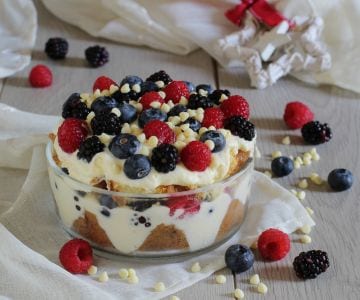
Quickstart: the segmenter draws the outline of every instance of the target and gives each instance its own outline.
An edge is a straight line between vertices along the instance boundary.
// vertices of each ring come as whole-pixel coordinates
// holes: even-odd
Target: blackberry
[[[91,66],[95,68],[102,66],[108,62],[109,58],[109,54],[105,47],[102,47],[98,45],[94,45],[96,46],[88,47],[85,51],[85,55],[86,59]]]
[[[228,97],[231,95],[229,91],[228,90],[224,90],[218,89],[216,90],[214,90],[208,97],[212,102],[218,105],[220,104],[220,100],[223,94],[224,95]]]
[[[167,115],[168,115],[168,117],[174,116],[178,116],[181,112],[187,112],[187,108],[183,105],[179,104],[171,108]]]
[[[80,159],[84,159],[88,162],[90,162],[95,155],[103,151],[105,146],[100,140],[97,136],[93,136],[89,138],[88,138],[81,143],[78,151],[77,156]]]
[[[177,164],[179,160],[179,156],[177,148],[172,145],[168,144],[162,144],[152,150],[151,163],[155,169],[159,172],[163,173],[167,173],[171,171],[175,170]]]
[[[70,118],[74,118],[81,119],[85,120],[90,111],[87,107],[85,103],[82,102],[79,94],[78,93],[74,93],[70,95],[70,96],[65,102],[63,105],[62,110],[62,117],[65,119]]]
[[[240,116],[233,116],[226,120],[224,128],[230,130],[232,134],[240,137],[245,139],[246,140],[251,141],[255,136],[255,126],[244,118]]]
[[[94,135],[100,135],[104,133],[111,135],[119,134],[121,131],[121,122],[119,118],[115,114],[111,113],[103,113],[96,115],[91,121],[91,126]]]
[[[63,38],[56,37],[56,38],[49,38],[45,45],[45,52],[48,56],[50,58],[56,60],[60,59],[64,59],[66,57],[68,50],[68,42]]]
[[[160,81],[164,82],[165,85],[169,84],[172,80],[173,81],[171,77],[163,70],[161,70],[149,76],[146,80],[147,81],[155,82]]]
[[[301,132],[304,140],[308,143],[314,145],[321,144],[329,141],[332,137],[332,132],[327,123],[322,124],[318,121],[312,121],[307,123],[302,127]]]
[[[131,99],[130,100],[130,95],[128,94],[124,94],[120,92],[122,91],[118,90],[112,94],[111,93],[111,97],[117,101],[118,103],[122,103],[124,102],[128,103]]]
[[[209,108],[214,106],[214,102],[207,97],[199,95],[200,94],[191,94],[189,98],[188,104],[187,107],[191,109],[196,109],[201,107],[205,109],[205,108]]]
[[[312,250],[307,252],[302,252],[295,258],[293,262],[293,266],[297,276],[302,279],[314,279],[320,274],[326,271],[329,266],[330,266],[328,256],[326,252],[319,250]]]

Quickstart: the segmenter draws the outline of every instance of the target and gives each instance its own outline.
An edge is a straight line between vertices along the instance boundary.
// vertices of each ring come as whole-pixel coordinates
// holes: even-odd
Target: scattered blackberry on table
[[[109,113],[110,113],[111,110],[117,106],[117,102],[114,98],[107,96],[100,96],[93,101],[91,105],[91,109],[96,113],[94,114]]]
[[[211,85],[207,84],[201,84],[196,86],[196,92],[201,95],[206,96],[208,96],[211,92],[212,94],[213,89]]]
[[[169,84],[172,80],[173,81],[171,77],[163,70],[161,70],[149,76],[146,80],[146,81],[155,82],[160,81],[164,82],[165,85]]]
[[[208,97],[199,95],[200,94],[191,94],[189,98],[188,104],[187,107],[191,109],[204,108],[209,108],[214,106],[214,104]]]
[[[204,144],[206,140],[210,140],[215,143],[214,144],[215,146],[212,152],[215,153],[220,151],[223,150],[226,144],[226,140],[223,134],[217,131],[212,130],[208,130],[210,131],[207,131],[200,136],[200,141],[204,142]]]
[[[226,266],[233,272],[238,274],[244,272],[248,270],[253,266],[254,262],[254,255],[252,251],[246,246],[240,244],[236,244],[231,246],[226,250],[225,254],[225,258]]]
[[[187,86],[190,93],[194,92],[196,90],[195,86],[192,82],[186,81],[184,81]]]
[[[68,52],[68,43],[66,39],[58,37],[54,38],[49,38],[45,45],[45,51],[48,57],[55,60],[61,59],[65,58]]]
[[[150,173],[151,169],[151,164],[149,158],[143,155],[140,154],[136,154],[126,159],[124,166],[124,172],[127,177],[131,179],[140,179],[145,177]]]
[[[353,176],[351,172],[349,170],[345,169],[334,169],[329,173],[328,178],[328,182],[331,188],[336,191],[344,191],[348,189],[352,186],[353,182]]]
[[[293,262],[293,266],[297,276],[302,279],[314,279],[320,274],[324,272],[328,269],[330,265],[328,256],[326,252],[319,250],[312,250],[307,252],[302,252],[295,258]]]
[[[84,140],[80,145],[79,150],[77,154],[78,159],[83,159],[87,161],[88,162],[90,162],[95,155],[103,151],[105,146],[100,140],[97,136],[93,136]]]
[[[102,66],[108,62],[109,60],[109,54],[105,47],[102,47],[98,45],[94,45],[96,46],[88,47],[85,51],[85,55],[86,59],[91,66],[95,68]]]
[[[145,124],[153,120],[155,120],[166,121],[167,117],[166,113],[165,113],[158,109],[152,108],[142,111],[138,119],[139,126],[142,128],[146,125]]]
[[[178,116],[181,112],[187,112],[187,108],[183,105],[179,104],[171,108],[167,115],[168,115],[168,117],[174,116]]]
[[[321,144],[329,141],[332,137],[332,132],[327,123],[322,124],[318,121],[312,121],[307,123],[302,127],[301,132],[304,140],[308,143],[314,145]]]
[[[292,172],[294,168],[294,164],[292,160],[289,157],[281,156],[274,159],[271,164],[271,169],[274,174],[278,177],[282,177],[286,176]]]
[[[197,132],[199,131],[201,127],[201,123],[199,121],[192,117],[189,118],[182,123],[183,124],[189,124],[190,129],[194,130],[193,131]]]
[[[136,120],[137,116],[137,112],[135,107],[125,102],[121,102],[123,103],[118,104],[117,108],[120,110],[121,114],[119,118],[121,123],[131,123]]]
[[[255,136],[255,127],[251,122],[240,116],[233,116],[226,120],[224,128],[230,130],[232,134],[240,137],[245,139],[246,140],[251,141]]]
[[[176,165],[179,161],[179,154],[177,148],[172,145],[168,144],[161,144],[153,149],[152,152],[151,161],[152,165],[158,172],[165,173],[175,170],[176,166]]]
[[[91,126],[92,130],[95,135],[100,135],[104,133],[111,135],[117,134],[121,132],[121,122],[119,118],[115,114],[111,113],[103,113],[96,115],[91,121]]]
[[[117,135],[113,138],[109,145],[109,149],[112,154],[116,157],[120,159],[125,159],[135,154],[136,152],[140,147],[140,143],[136,136],[129,134],[125,133]]]
[[[63,105],[62,110],[62,117],[65,119],[70,118],[74,118],[81,119],[85,120],[90,111],[87,107],[87,105],[81,101],[80,94],[76,93],[74,93],[70,95],[70,96],[65,102]]]
[[[230,97],[231,94],[230,93],[228,90],[224,90],[218,89],[216,90],[215,90],[210,94],[208,96],[209,99],[214,103],[218,105],[220,104],[220,100],[223,95],[227,96],[225,97]]]

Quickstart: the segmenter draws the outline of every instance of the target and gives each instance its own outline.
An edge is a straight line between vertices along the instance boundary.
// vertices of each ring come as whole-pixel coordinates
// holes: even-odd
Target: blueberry
[[[136,84],[142,85],[143,81],[140,77],[132,75],[128,75],[130,76],[127,76],[121,81],[120,86],[122,86],[127,83],[131,87]]]
[[[143,128],[147,122],[154,120],[158,120],[165,121],[167,118],[167,114],[158,109],[152,108],[149,109],[145,110],[140,114],[138,121],[140,127]]]
[[[285,176],[289,174],[293,171],[294,167],[293,161],[289,158],[284,156],[282,156],[274,159],[271,164],[271,169],[274,174],[279,177],[281,177]]]
[[[108,113],[115,107],[117,106],[117,103],[115,99],[111,97],[102,96],[97,98],[96,98],[92,104],[91,105],[91,109],[96,113],[94,114]]]
[[[120,134],[114,137],[112,140],[109,145],[109,149],[114,156],[120,159],[125,159],[135,154],[138,149],[139,149],[140,145],[140,143],[136,136],[129,134],[124,133],[126,134]]]
[[[207,131],[200,136],[200,141],[205,142],[206,140],[210,140],[214,142],[215,146],[213,150],[211,151],[214,153],[218,152],[224,149],[226,142],[225,138],[223,134],[217,131],[213,130],[208,130],[210,131]]]
[[[200,92],[200,88],[201,89],[209,94],[212,93],[213,89],[211,85],[207,84],[201,84],[197,86],[196,87],[196,92],[198,93]]]
[[[111,196],[105,195],[104,194],[100,196],[99,202],[101,206],[104,206],[108,208],[108,209],[112,209],[118,207],[118,204],[113,200]]]
[[[195,91],[195,86],[192,82],[186,81],[183,82],[186,84],[189,91],[189,93],[191,93]]]
[[[179,104],[171,108],[169,112],[168,113],[168,117],[173,116],[177,116],[182,112],[187,112],[187,108],[183,105]]]
[[[230,246],[226,251],[225,256],[225,261],[228,268],[235,273],[241,273],[246,271],[252,267],[254,263],[254,255],[252,251],[246,246],[238,244]]]
[[[137,116],[137,112],[135,107],[125,102],[123,102],[119,104],[118,107],[121,113],[120,118],[121,123],[131,123],[136,120]]]
[[[158,202],[157,200],[153,200],[150,199],[146,200],[138,200],[131,202],[128,203],[128,206],[132,208],[133,210],[137,211],[142,212],[150,208],[154,204]],[[134,214],[135,216],[138,214]]]
[[[145,81],[140,85],[141,89],[140,96],[141,96],[147,92],[154,91],[159,91],[159,87],[154,82],[150,81]]]
[[[124,174],[131,179],[139,179],[143,178],[149,174],[151,170],[151,164],[149,158],[143,155],[139,154],[136,154],[126,159],[124,166]]]
[[[348,189],[352,186],[353,182],[353,176],[351,172],[349,170],[345,169],[334,169],[329,173],[328,178],[328,182],[331,188],[336,191],[344,191]]]
[[[192,117],[189,118],[181,124],[189,124],[190,128],[191,129],[196,132],[198,132],[199,131],[201,127],[201,123],[194,118]]]

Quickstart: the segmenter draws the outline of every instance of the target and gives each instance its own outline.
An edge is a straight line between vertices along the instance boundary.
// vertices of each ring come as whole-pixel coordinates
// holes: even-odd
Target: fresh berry
[[[308,106],[301,102],[297,101],[293,102],[290,102],[286,105],[283,118],[287,126],[292,129],[296,129],[301,128],[307,123],[311,121],[313,121],[314,115],[313,113]]]
[[[131,88],[135,85],[137,85],[142,86],[140,85],[144,82],[143,81],[140,77],[133,75],[129,75],[122,79],[122,81],[120,83],[120,87],[124,86],[122,85],[128,84],[131,90]]]
[[[290,249],[290,241],[289,236],[285,233],[277,229],[270,228],[261,233],[259,237],[257,242],[259,251],[262,257],[267,260],[276,261],[281,259],[285,257],[289,253]]]
[[[97,114],[91,121],[91,127],[94,135],[100,135],[103,133],[110,134],[108,135],[113,135],[117,134],[121,132],[121,123],[119,117],[112,113],[100,113],[102,114]]]
[[[58,129],[57,136],[59,145],[64,152],[68,153],[72,153],[76,151],[79,147],[81,143],[86,137],[88,133],[88,128],[86,122],[79,119],[71,118],[67,118],[61,125]]]
[[[149,81],[145,81],[139,85],[141,90],[139,95],[141,96],[148,92],[154,91],[156,92],[160,90],[160,88],[153,82]]]
[[[147,81],[153,82],[162,81],[165,85],[169,84],[172,80],[171,78],[165,71],[161,70],[149,76],[146,80]]]
[[[332,137],[332,132],[330,128],[328,127],[327,123],[322,124],[318,121],[312,121],[307,123],[302,127],[301,132],[304,140],[308,143],[314,145],[321,144],[329,141]]]
[[[62,117],[65,119],[70,118],[74,118],[81,119],[85,120],[90,112],[90,111],[85,103],[81,101],[80,95],[78,93],[74,93],[70,95],[70,96],[65,102],[63,105],[62,110]]]
[[[86,273],[87,271],[93,263],[93,256],[92,249],[90,245],[87,241],[80,239],[72,239],[63,245],[60,251],[59,255],[59,259],[64,268],[71,273],[76,274]]]
[[[77,153],[77,157],[80,159],[84,159],[88,162],[90,162],[95,155],[103,151],[105,146],[100,140],[97,136],[93,136],[89,138],[88,138],[81,143],[79,148],[79,152]]]
[[[192,82],[186,81],[184,81],[188,88],[189,92],[190,93],[194,92],[196,90],[195,86]]]
[[[167,173],[171,171],[175,170],[177,164],[179,160],[179,156],[177,148],[172,145],[164,143],[156,147],[152,150],[151,162],[153,167],[159,172],[163,173]]]
[[[191,128],[194,132],[198,132],[199,131],[201,127],[201,123],[199,121],[192,117],[189,118],[182,123],[183,124],[189,124],[190,130]]]
[[[226,100],[221,103],[220,107],[223,112],[225,116],[225,118],[229,118],[235,116],[240,116],[246,119],[249,119],[249,105],[245,98],[241,96],[237,95],[232,95],[234,96],[231,96]]]
[[[167,117],[176,116],[180,115],[181,112],[187,112],[187,108],[183,105],[179,104],[171,108],[167,115],[169,116]]]
[[[68,43],[66,39],[57,37],[59,38],[49,38],[45,45],[45,51],[49,58],[55,59],[55,60],[59,59],[63,59],[66,57],[68,50]]]
[[[207,128],[211,126],[213,126],[218,129],[223,127],[224,116],[223,112],[218,108],[213,107],[209,108],[206,108],[204,112],[204,117],[202,122],[202,126]]]
[[[96,92],[94,91],[98,89],[101,91],[105,90],[109,90],[111,85],[112,85],[116,86],[117,84],[111,78],[104,76],[99,76],[95,81],[93,85],[93,91]]]
[[[52,83],[52,72],[47,66],[40,64],[35,66],[31,69],[29,76],[29,81],[31,85],[31,86],[36,87],[42,88],[43,87],[47,87],[51,85]]]
[[[99,201],[100,205],[105,207],[111,210],[112,209],[113,209],[119,206],[118,205],[117,202],[113,200],[111,196],[103,194],[102,194],[99,199]]]
[[[230,93],[228,90],[224,90],[218,89],[216,90],[214,90],[208,97],[212,102],[218,105],[220,104],[220,102],[221,98],[225,96],[226,97],[230,97],[231,94]]]
[[[213,89],[211,85],[207,84],[201,84],[196,86],[196,92],[201,95],[207,96],[212,93]]]
[[[117,102],[114,98],[106,96],[100,96],[93,101],[91,105],[91,109],[96,113],[94,114],[109,113],[110,113],[112,109],[116,107],[117,106]]]
[[[187,107],[191,109],[204,108],[204,109],[209,108],[214,106],[214,104],[208,97],[199,95],[200,94],[191,94],[189,98],[188,104]]]
[[[278,177],[283,177],[288,175],[292,172],[294,168],[294,164],[292,160],[289,157],[281,156],[272,160],[271,167],[272,172]]]
[[[125,102],[123,102],[118,105],[118,109],[120,110],[121,114],[119,118],[121,123],[131,123],[136,120],[137,116],[137,112],[135,107]]]
[[[109,149],[112,154],[116,157],[120,159],[125,159],[135,154],[140,147],[140,143],[136,136],[130,134],[124,133],[118,135],[113,138],[109,145]]]
[[[150,173],[151,169],[151,164],[149,158],[143,155],[139,154],[136,154],[132,156],[128,158],[127,158],[124,164],[124,172],[127,177],[131,179],[140,179],[145,177]]]
[[[311,250],[306,252],[302,252],[294,259],[293,264],[294,269],[297,276],[302,279],[314,279],[320,274],[324,272],[328,269],[330,265],[328,256],[326,252],[319,250]]]
[[[227,267],[233,272],[238,274],[244,272],[248,270],[253,266],[254,262],[254,255],[252,251],[246,246],[240,244],[236,244],[231,246],[226,250],[225,255],[225,262]]]
[[[353,176],[351,172],[349,170],[345,169],[334,169],[329,173],[328,178],[328,182],[331,188],[336,191],[344,191],[352,187],[353,181]]]
[[[181,219],[185,217],[186,215],[190,215],[198,213],[200,209],[200,204],[198,200],[195,197],[191,196],[182,196],[178,197],[172,197],[168,199],[165,203],[166,206],[170,208],[170,216],[174,216],[177,210],[182,210],[182,213],[177,218]]]
[[[161,104],[165,103],[164,99],[162,98],[158,92],[157,92],[151,91],[153,92],[148,92],[143,95],[140,100],[140,102],[142,105],[144,110],[147,109],[151,108],[151,103],[155,102],[159,102]]]
[[[191,170],[192,171],[205,171],[208,166],[210,165],[211,161],[211,152],[209,148],[203,143],[199,141],[192,141],[183,148],[181,152],[181,160],[187,169]]]
[[[153,120],[157,120],[164,121],[167,119],[167,114],[158,109],[152,108],[150,108],[142,111],[138,119],[139,126],[142,128],[144,128],[145,124]]]
[[[233,116],[225,121],[225,123],[224,128],[230,130],[232,134],[240,137],[245,139],[246,140],[251,141],[255,136],[255,126],[244,118],[240,116]]]
[[[118,103],[128,103],[128,102],[133,99],[131,99],[129,94],[124,94],[120,92],[122,91],[118,90],[112,94],[111,93],[111,97],[115,99]]]
[[[189,97],[189,91],[186,84],[182,81],[173,81],[167,85],[164,89],[165,95],[166,93],[165,102],[166,102],[170,101],[171,99],[174,104],[178,103],[181,99],[181,97],[185,97],[187,100]]]
[[[212,151],[214,153],[218,152],[224,149],[226,142],[225,138],[223,134],[217,131],[211,130],[204,132],[200,137],[200,141],[205,143],[206,140],[210,140],[213,142],[214,142],[215,147],[214,148]]]
[[[143,200],[134,199],[134,201],[129,202],[126,204],[134,210],[140,212],[142,212],[148,209],[154,205],[154,204],[160,202],[157,200],[153,200],[149,199]]]
[[[88,47],[85,51],[85,55],[86,59],[90,65],[91,66],[96,68],[102,66],[108,62],[109,60],[109,54],[105,47],[102,47],[98,45],[94,45],[96,46]]]
[[[169,125],[162,121],[158,120],[153,120],[145,124],[143,131],[146,137],[146,138],[150,138],[152,136],[156,136],[158,139],[158,143],[161,144],[165,143],[167,144],[171,144],[175,142],[176,141],[176,137],[175,133],[169,126]]]

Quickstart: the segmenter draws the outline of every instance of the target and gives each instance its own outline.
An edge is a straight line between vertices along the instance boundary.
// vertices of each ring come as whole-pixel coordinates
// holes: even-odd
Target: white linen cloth
[[[25,182],[16,199],[15,192],[13,205],[0,216],[0,266],[1,270],[0,281],[0,295],[14,299],[100,299],[158,299],[168,296],[205,278],[225,266],[224,257],[225,250],[229,245],[240,242],[250,245],[262,231],[270,227],[275,227],[289,233],[306,224],[313,227],[314,223],[302,205],[295,196],[261,173],[255,172],[246,219],[239,232],[224,245],[206,254],[178,263],[151,264],[120,261],[113,261],[98,257],[95,258],[95,263],[98,267],[98,272],[107,271],[111,280],[105,283],[99,283],[96,278],[86,275],[72,275],[59,266],[58,253],[61,247],[69,238],[63,230],[57,217],[49,183],[44,149],[47,141],[47,133],[51,131],[59,121],[59,117],[40,115],[24,112],[0,103],[0,172],[6,172],[7,168],[18,168],[29,169]],[[139,284],[132,285],[120,280],[117,273],[120,268],[131,268],[135,268],[140,280]],[[158,293],[153,292],[152,288],[157,281],[163,281],[167,288],[164,292]],[[188,272],[195,260],[204,268],[198,273]],[[4,177],[0,187],[13,185],[16,178]],[[0,203],[2,198],[0,193]]]

